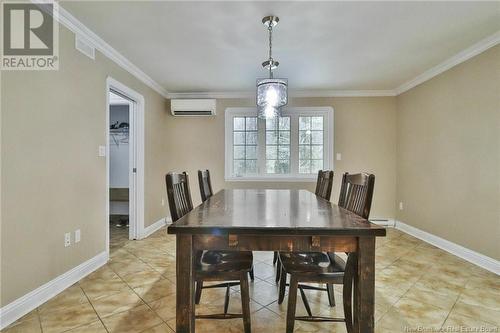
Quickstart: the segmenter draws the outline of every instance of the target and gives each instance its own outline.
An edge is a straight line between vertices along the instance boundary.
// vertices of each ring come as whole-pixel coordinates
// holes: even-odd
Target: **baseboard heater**
[[[369,221],[375,224],[385,226],[395,227],[395,221],[390,219],[386,219],[376,218],[374,219],[370,219]]]

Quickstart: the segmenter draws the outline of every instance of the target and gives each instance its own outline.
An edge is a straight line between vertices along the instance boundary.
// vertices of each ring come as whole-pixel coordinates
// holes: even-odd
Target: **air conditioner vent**
[[[178,116],[210,116],[214,114],[210,111],[198,111],[192,110],[190,111],[175,111],[175,115]]]
[[[171,99],[171,113],[175,116],[212,116],[216,114],[216,99]]]

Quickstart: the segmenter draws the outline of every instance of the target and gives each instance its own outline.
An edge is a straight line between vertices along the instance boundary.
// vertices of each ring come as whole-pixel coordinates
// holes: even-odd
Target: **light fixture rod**
[[[273,78],[273,74],[272,69],[273,65],[272,50],[272,24],[269,24],[268,28],[269,34],[269,77],[272,78]]]
[[[262,63],[262,67],[266,68],[269,66],[268,71],[269,69],[269,78],[273,78],[273,69],[277,67],[280,64],[272,58],[272,39],[273,27],[277,25],[280,19],[276,16],[270,15],[271,16],[266,16],[262,19],[262,23],[267,27],[269,36],[268,35],[269,43],[269,56],[268,60]]]

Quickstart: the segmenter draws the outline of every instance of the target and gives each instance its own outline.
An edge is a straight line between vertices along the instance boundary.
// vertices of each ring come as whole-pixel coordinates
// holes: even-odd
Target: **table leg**
[[[193,269],[194,257],[192,239],[192,235],[177,234],[176,239],[176,320],[176,333],[195,333],[194,283],[194,273]]]
[[[374,333],[374,310],[375,288],[375,237],[359,237],[358,240],[357,271],[354,283],[354,332],[359,333]]]

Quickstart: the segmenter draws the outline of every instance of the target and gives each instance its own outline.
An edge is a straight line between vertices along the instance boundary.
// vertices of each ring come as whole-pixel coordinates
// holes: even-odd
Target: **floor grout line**
[[[89,297],[85,291],[81,286],[79,286],[82,291],[96,314],[96,315],[106,331],[107,332],[109,333],[109,331],[102,319],[98,312],[96,310],[94,306]]]
[[[38,307],[34,310],[36,310],[37,316],[39,323],[41,333],[43,333],[43,328],[41,319],[40,314],[38,308]]]
[[[425,304],[445,310],[439,313],[444,318],[439,328],[443,328],[445,324],[449,319],[465,291],[465,286],[473,279],[472,275],[481,277],[480,273],[471,272],[472,276],[453,275],[453,267],[447,268],[456,263],[455,256],[447,253],[441,253],[439,249],[430,247],[423,241],[413,241],[413,237],[402,232],[394,232],[390,231],[384,243],[377,246],[377,251],[382,250],[388,254],[382,264],[377,265],[376,273],[386,272],[382,281],[383,285],[391,286],[390,279],[392,273],[396,274],[396,279],[402,279],[404,287],[401,292],[391,293],[382,298],[379,315],[376,322],[378,326],[389,314],[398,311],[397,304],[406,298],[413,301],[418,300],[419,290],[432,294],[435,288],[446,302],[441,305],[432,303],[432,298],[424,298]],[[175,260],[175,254],[171,253],[173,238],[169,236],[165,237],[163,234],[138,241],[131,241],[119,234],[111,243],[110,253],[115,255],[106,265],[107,269],[118,277],[120,282],[124,284],[123,291],[131,292],[140,299],[141,304],[135,304],[130,308],[110,315],[110,316],[129,311],[143,305],[145,311],[152,311],[160,320],[158,324],[146,329],[138,328],[139,332],[161,325],[165,325],[175,333],[175,329],[167,322],[173,319],[164,320],[153,308],[151,304],[171,294],[167,294],[157,299],[148,302],[143,298],[147,296],[149,282],[140,286],[146,292],[143,296],[139,295],[140,290],[136,290],[123,278],[130,274],[135,274],[150,269],[158,274],[160,281],[164,279],[172,282],[172,276],[166,276],[171,270],[171,262],[167,262],[164,267],[162,261],[156,259],[156,253],[160,259],[162,255],[168,256],[168,260]],[[254,266],[261,267],[262,278],[256,271],[255,281],[251,283],[252,287],[265,297],[250,297],[257,310],[251,313],[265,315],[262,311],[267,311],[286,321],[286,313],[281,313],[280,308],[276,308],[277,299],[267,303],[271,289],[275,290],[274,276],[266,276],[271,266],[275,275],[275,266],[271,264],[272,256],[263,253],[262,257],[254,260]],[[442,276],[445,283],[447,271],[453,279],[448,282],[459,287],[458,289],[450,289],[443,285],[421,285],[426,283],[426,271],[422,269],[411,270],[412,260],[420,264],[420,258],[405,261],[412,252],[413,256],[422,255],[422,261],[426,258],[444,258],[443,264],[436,262],[434,267],[431,271]],[[93,302],[79,281],[77,285],[81,289],[105,331],[109,333],[108,328],[94,306]],[[40,332],[44,332],[41,315],[37,306],[35,310],[38,321],[38,325],[33,321],[31,325],[39,326]],[[323,311],[323,298],[319,296],[316,300],[319,306],[318,311]],[[118,265],[111,265],[115,259],[118,264],[123,260],[125,264],[130,262],[131,267],[125,267]],[[70,331],[86,325],[93,322],[83,323],[69,330]],[[270,289],[258,290],[259,285]],[[97,296],[100,296],[99,291],[103,288],[97,288]],[[119,274],[118,271],[125,271],[127,274]],[[126,272],[128,271],[140,269],[136,272]],[[166,317],[170,316],[170,311],[167,311]],[[392,260],[393,255],[393,251],[397,256]],[[405,277],[411,283],[404,282]],[[450,303],[454,303],[451,307],[447,308]],[[237,289],[232,293],[239,293]],[[407,271],[411,275],[405,275]],[[156,284],[157,280],[150,285]],[[487,320],[482,319],[486,324]],[[384,291],[379,289],[379,293]]]

